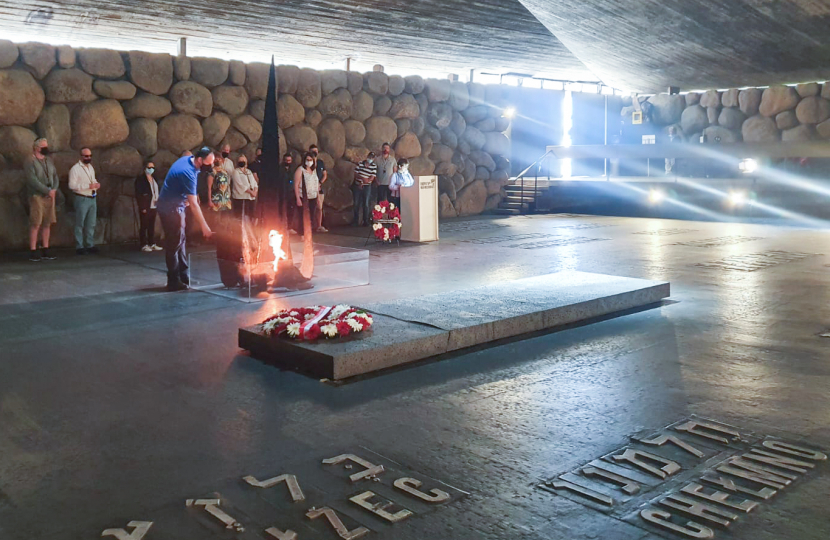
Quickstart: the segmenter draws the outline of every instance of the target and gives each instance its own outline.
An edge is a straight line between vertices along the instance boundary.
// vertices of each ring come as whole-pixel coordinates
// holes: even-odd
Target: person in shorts
[[[29,218],[30,260],[36,262],[44,259],[53,261],[56,257],[49,252],[50,233],[52,224],[56,223],[56,197],[59,181],[56,169],[52,159],[48,156],[49,152],[48,141],[44,137],[35,141],[33,145],[33,154],[24,167],[27,198],[29,202]],[[37,252],[37,242],[39,232],[42,243],[42,252]]]

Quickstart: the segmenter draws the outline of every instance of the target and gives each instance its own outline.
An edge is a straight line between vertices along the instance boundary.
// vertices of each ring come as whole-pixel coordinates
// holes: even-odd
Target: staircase
[[[545,161],[549,156],[550,151],[539,158],[517,176],[510,179],[509,184],[505,186],[506,196],[500,203],[498,208],[493,213],[508,215],[516,215],[532,213],[543,211],[539,204],[540,200],[552,183],[548,177],[538,177]]]

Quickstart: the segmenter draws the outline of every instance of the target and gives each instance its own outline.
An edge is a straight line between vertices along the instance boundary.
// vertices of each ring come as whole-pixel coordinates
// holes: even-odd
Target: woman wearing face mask
[[[215,212],[217,217],[220,221],[229,215],[229,213],[232,209],[231,194],[231,179],[224,167],[223,161],[217,156],[213,163],[212,172],[207,176],[208,202],[209,207]]]
[[[145,171],[136,178],[134,186],[134,190],[138,208],[139,208],[139,236],[142,252],[160,251],[162,248],[154,243],[154,231],[157,212],[156,208],[159,196],[159,187],[153,175],[155,170],[154,164],[151,160],[145,163]]]
[[[389,190],[390,192],[389,201],[399,207],[401,202],[400,193],[400,188],[414,185],[414,179],[408,171],[409,165],[408,160],[402,157],[397,163],[397,169],[390,179]]]
[[[241,218],[243,215],[252,217],[254,209],[253,205],[257,197],[258,185],[253,173],[247,166],[247,159],[244,155],[240,155],[233,172],[232,205],[234,213],[237,218]]]
[[[304,201],[307,201],[310,215],[310,223],[315,225],[318,210],[317,205],[317,199],[319,191],[319,180],[315,165],[315,158],[313,154],[307,152],[303,159],[302,166],[297,169],[294,178],[294,190],[298,211],[301,211]],[[304,230],[305,222],[301,216],[300,221],[300,233],[304,235]]]

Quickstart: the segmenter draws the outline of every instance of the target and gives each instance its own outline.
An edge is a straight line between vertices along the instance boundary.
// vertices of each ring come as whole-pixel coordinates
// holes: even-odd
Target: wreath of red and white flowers
[[[387,201],[380,201],[373,209],[372,213],[374,222],[373,228],[376,239],[387,242],[390,242],[400,237],[401,231],[401,225],[400,221],[401,217],[399,209],[394,204]],[[386,223],[378,223],[378,221],[383,221]]]
[[[292,308],[281,311],[262,322],[262,332],[267,336],[276,337],[284,334],[289,338],[298,340],[313,341],[323,336],[328,339],[343,337],[365,331],[373,325],[372,315],[361,309],[346,305],[330,306],[313,306],[301,308]]]

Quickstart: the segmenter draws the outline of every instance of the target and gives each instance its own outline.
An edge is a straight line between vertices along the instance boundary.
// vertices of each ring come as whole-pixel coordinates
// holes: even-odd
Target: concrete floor
[[[481,350],[336,387],[270,367],[242,354],[236,345],[237,328],[258,322],[283,302],[247,304],[201,292],[163,293],[162,256],[114,248],[97,257],[64,256],[53,262],[29,263],[21,256],[6,256],[0,273],[0,540],[100,538],[104,528],[126,529],[129,521],[154,521],[145,539],[267,538],[265,527],[293,528],[300,538],[338,538],[323,518],[311,521],[302,516],[311,507],[332,506],[350,529],[365,524],[377,539],[658,539],[649,531],[534,486],[625,445],[633,433],[660,428],[695,413],[759,433],[789,437],[830,451],[830,339],[818,336],[830,328],[830,255],[827,231],[766,225],[579,216],[533,216],[445,223],[441,243],[419,246],[371,246],[372,285],[293,298],[291,304],[363,303],[445,291],[570,269],[672,282],[672,301],[659,308]],[[824,465],[717,538],[823,540],[829,536],[830,465]],[[321,459],[353,452],[387,468],[375,490],[381,496],[396,477],[413,476],[453,494],[453,502],[439,507],[411,506],[417,515],[392,526],[347,502],[357,492],[343,477],[356,471],[320,465]],[[259,492],[239,480],[249,474],[261,480],[285,473],[296,474],[307,501],[293,504],[276,488]],[[244,532],[225,531],[203,510],[185,507],[185,499],[221,497],[223,509],[246,527]],[[353,229],[320,240],[353,248],[364,244]]]

